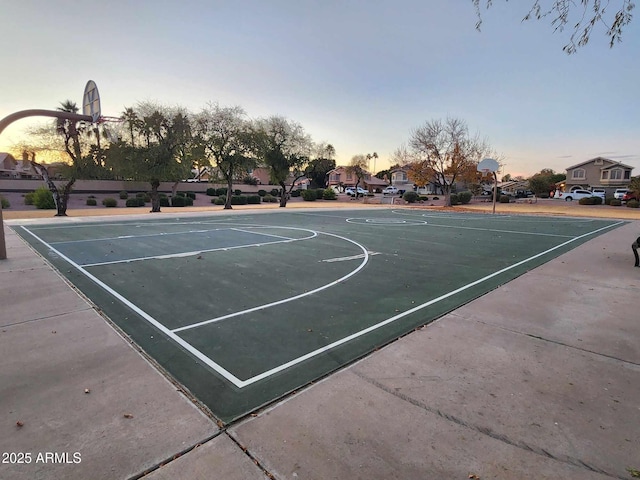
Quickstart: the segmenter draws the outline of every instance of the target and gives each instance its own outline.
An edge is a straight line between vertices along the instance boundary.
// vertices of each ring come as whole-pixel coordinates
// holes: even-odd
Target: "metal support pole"
[[[91,116],[65,112],[36,109],[32,110],[26,110],[17,112],[6,117],[0,120],[0,134],[9,125],[15,121],[24,118],[32,116],[43,116],[66,119],[78,121],[82,121],[93,122],[93,117]],[[0,204],[0,260],[7,259],[4,230],[2,215],[2,209]]]
[[[1,201],[0,203],[0,260],[3,260],[7,258],[6,249],[3,219],[2,208]]]

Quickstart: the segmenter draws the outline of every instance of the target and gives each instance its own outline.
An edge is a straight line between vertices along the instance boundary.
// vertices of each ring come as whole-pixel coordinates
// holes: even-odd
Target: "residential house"
[[[0,153],[0,178],[23,179],[36,179],[40,178],[33,166],[26,156],[21,160],[16,160],[10,153]]]
[[[575,165],[571,166],[566,169],[566,180],[559,183],[560,190],[565,191],[571,191],[577,189],[584,189],[591,190],[595,188],[600,188],[605,190],[607,196],[611,196],[616,189],[627,187],[632,176],[633,167],[625,164],[601,157],[597,157]]]
[[[348,171],[348,168],[344,166],[340,166],[327,173],[328,181],[328,187],[336,189],[351,187],[354,187],[358,181],[358,179],[355,173]],[[385,188],[389,184],[387,181],[378,178],[368,172],[364,172],[364,176],[360,181],[358,186],[372,192]]]

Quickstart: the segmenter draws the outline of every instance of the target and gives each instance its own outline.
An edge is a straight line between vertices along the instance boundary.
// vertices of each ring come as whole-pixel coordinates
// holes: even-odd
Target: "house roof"
[[[369,185],[378,185],[382,186],[382,185],[386,186],[390,183],[382,179],[380,179],[374,176],[373,175],[370,179],[366,180],[363,182]]]
[[[596,157],[591,159],[575,165],[566,168],[565,170],[571,170],[588,164],[593,163],[597,160],[603,160],[603,168],[609,168],[613,166],[619,166],[625,168],[633,169],[633,167],[628,165],[623,164],[620,162],[616,162],[610,159],[602,157]],[[608,162],[610,165],[604,166],[604,162]]]

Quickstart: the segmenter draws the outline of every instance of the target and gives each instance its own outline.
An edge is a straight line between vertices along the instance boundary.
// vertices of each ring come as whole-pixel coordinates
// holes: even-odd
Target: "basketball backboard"
[[[94,124],[98,121],[101,115],[101,110],[99,93],[96,85],[94,81],[90,80],[86,84],[83,96],[83,114],[92,117]]]
[[[494,159],[490,158],[486,158],[478,163],[477,167],[477,171],[485,173],[490,173],[488,172],[494,173],[499,170],[499,162]]]

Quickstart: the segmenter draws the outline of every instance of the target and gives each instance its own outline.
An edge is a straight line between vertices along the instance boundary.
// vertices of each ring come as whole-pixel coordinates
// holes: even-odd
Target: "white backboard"
[[[92,117],[94,123],[97,122],[101,115],[100,99],[98,90],[96,85],[94,81],[89,80],[86,85],[83,96],[83,114],[87,115]]]

